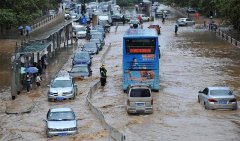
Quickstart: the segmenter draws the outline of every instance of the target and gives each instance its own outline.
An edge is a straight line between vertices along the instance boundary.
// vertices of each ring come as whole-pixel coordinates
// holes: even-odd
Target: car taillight
[[[217,102],[217,100],[211,98],[207,100],[210,102]]]
[[[238,100],[234,99],[230,99],[232,100],[229,100],[229,102],[236,102]]]
[[[130,101],[128,99],[127,101],[127,105],[130,105]]]
[[[151,105],[153,105],[153,98],[151,101]]]

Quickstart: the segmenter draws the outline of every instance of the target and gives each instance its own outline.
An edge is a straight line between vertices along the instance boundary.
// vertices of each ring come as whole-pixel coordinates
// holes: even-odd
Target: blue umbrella
[[[23,26],[19,26],[18,28],[19,30],[23,29]]]
[[[38,68],[34,67],[29,67],[25,69],[25,72],[30,73],[37,73],[38,72]]]
[[[27,25],[26,26],[25,28],[27,32],[28,30],[30,32],[31,31],[31,27]]]

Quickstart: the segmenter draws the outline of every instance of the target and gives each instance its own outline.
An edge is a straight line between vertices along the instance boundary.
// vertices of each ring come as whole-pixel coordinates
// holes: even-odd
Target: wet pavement
[[[72,107],[78,118],[83,119],[79,121],[79,134],[67,137],[54,137],[48,140],[72,140],[95,141],[104,141],[108,140],[108,132],[104,130],[99,121],[91,112],[86,104],[86,98],[87,92],[90,86],[99,79],[99,68],[101,64],[100,59],[109,44],[111,43],[111,48],[106,58],[105,64],[108,71],[108,75],[107,84],[104,88],[100,88],[93,96],[93,103],[102,110],[108,122],[116,128],[125,133],[127,141],[179,141],[188,140],[200,141],[204,140],[213,141],[223,141],[228,140],[235,141],[239,141],[240,135],[239,136],[240,129],[239,110],[234,111],[222,110],[205,110],[197,101],[197,92],[208,86],[228,86],[232,88],[237,95],[240,95],[239,83],[240,65],[239,57],[240,53],[239,49],[234,47],[218,38],[206,29],[199,29],[195,27],[199,26],[180,27],[177,35],[174,34],[174,24],[177,17],[171,16],[164,25],[161,23],[161,19],[157,19],[153,22],[147,22],[143,24],[146,28],[149,24],[156,23],[161,25],[161,35],[159,35],[159,39],[161,47],[160,72],[160,84],[161,88],[159,92],[154,92],[154,113],[149,115],[128,115],[125,108],[126,95],[122,90],[122,37],[124,33],[129,27],[129,25],[119,26],[117,33],[114,32],[115,26],[111,27],[111,32],[107,36],[105,40],[106,44],[102,52],[95,56],[94,55],[92,68],[93,72],[93,76],[77,82],[78,88],[78,94],[75,100],[71,101],[57,102],[47,102],[47,84],[30,94],[35,98],[35,105],[31,113],[27,114],[9,115],[5,114],[4,104],[1,105],[0,116],[1,119],[0,124],[0,140],[47,140],[45,132],[45,123],[41,120],[45,118],[48,109],[54,107]],[[63,57],[69,59],[59,73],[64,75],[71,67],[71,59],[68,54]],[[65,62],[56,61],[56,64],[61,64]],[[7,98],[1,100],[10,101]],[[72,49],[77,51],[77,48]],[[84,42],[78,41],[82,44]]]

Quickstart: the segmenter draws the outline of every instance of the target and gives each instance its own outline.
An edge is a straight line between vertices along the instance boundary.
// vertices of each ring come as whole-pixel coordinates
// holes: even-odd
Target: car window
[[[91,48],[96,46],[96,43],[87,43],[89,44],[85,44],[84,47],[85,48]]]
[[[150,91],[149,89],[131,89],[130,93],[130,97],[150,97],[151,96]]]
[[[88,68],[84,66],[76,66],[78,67],[73,67],[71,71],[74,72],[88,72]]]
[[[53,88],[67,87],[71,87],[72,85],[72,81],[70,80],[54,80],[51,86]]]
[[[48,116],[48,120],[51,121],[57,121],[70,120],[74,120],[75,118],[75,116],[73,112],[69,111],[65,112],[50,112]]]
[[[211,90],[210,93],[210,95],[215,96],[223,96],[232,95],[232,92],[229,90]]]
[[[82,53],[79,53],[75,54],[74,58],[79,59],[84,59],[88,58],[87,54]]]

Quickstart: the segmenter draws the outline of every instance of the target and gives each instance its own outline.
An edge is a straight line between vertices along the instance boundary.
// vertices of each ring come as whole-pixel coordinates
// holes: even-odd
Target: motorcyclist
[[[107,71],[104,64],[102,64],[102,66],[100,68],[100,74],[101,78],[100,76],[101,86],[105,86],[107,77],[107,73],[106,75]]]

